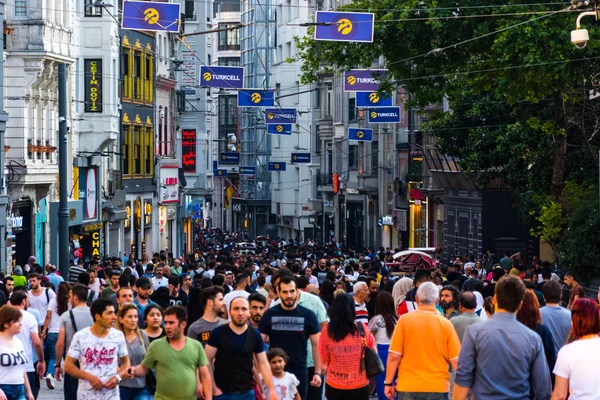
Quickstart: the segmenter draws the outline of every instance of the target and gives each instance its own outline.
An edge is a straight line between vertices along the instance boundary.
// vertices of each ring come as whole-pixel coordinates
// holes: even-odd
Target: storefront
[[[24,199],[13,202],[11,209],[11,213],[9,218],[8,225],[12,234],[11,239],[12,264],[13,268],[17,265],[24,266],[27,262],[29,257],[34,254],[34,247],[32,229],[32,222],[31,220],[33,207],[31,200]]]
[[[84,209],[83,200],[73,200],[68,202],[68,210],[69,216],[68,220],[70,247],[70,259],[78,258],[80,246],[78,234],[81,232],[81,226],[83,223],[83,217]],[[50,224],[50,233],[49,237],[50,241],[50,262],[58,266],[58,252],[59,248],[58,243],[59,238],[58,231],[58,218],[59,202],[49,202],[50,210],[49,218]]]

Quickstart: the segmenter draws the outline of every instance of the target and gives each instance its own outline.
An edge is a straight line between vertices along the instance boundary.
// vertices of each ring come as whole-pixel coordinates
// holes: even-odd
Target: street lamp
[[[589,34],[587,29],[581,29],[580,24],[581,19],[585,16],[594,16],[598,20],[598,11],[588,11],[580,13],[576,21],[576,29],[571,32],[571,41],[577,48],[581,49],[585,48],[589,39]]]

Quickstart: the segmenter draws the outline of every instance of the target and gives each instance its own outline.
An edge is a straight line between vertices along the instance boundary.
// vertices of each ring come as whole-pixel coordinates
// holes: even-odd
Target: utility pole
[[[59,185],[60,189],[59,196],[58,222],[59,226],[58,251],[59,273],[66,279],[68,279],[69,267],[69,238],[68,223],[69,219],[68,200],[68,194],[67,171],[68,167],[67,142],[67,97],[66,64],[60,63],[58,66],[58,108],[59,116],[58,147]]]

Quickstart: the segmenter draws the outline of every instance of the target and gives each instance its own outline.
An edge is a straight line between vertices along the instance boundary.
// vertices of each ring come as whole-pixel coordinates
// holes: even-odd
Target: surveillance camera
[[[577,48],[582,49],[586,47],[587,43],[589,40],[589,35],[587,30],[585,29],[577,29],[572,31],[571,32],[571,41]]]

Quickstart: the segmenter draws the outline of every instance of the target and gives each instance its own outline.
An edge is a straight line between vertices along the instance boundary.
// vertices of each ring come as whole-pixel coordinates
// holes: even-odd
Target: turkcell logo
[[[265,124],[289,124],[296,123],[296,109],[290,108],[283,108],[279,109],[275,108],[269,108],[265,110]]]
[[[284,162],[268,162],[268,171],[286,171],[286,163]]]
[[[376,92],[358,92],[356,95],[356,106],[360,108],[388,107],[392,106],[392,98],[385,95],[380,95]]]
[[[371,129],[359,128],[349,128],[348,131],[348,139],[350,140],[361,141],[372,141],[373,137],[373,130]]]
[[[240,153],[236,152],[222,152],[220,155],[220,164],[239,164],[240,162]]]
[[[239,89],[243,88],[244,67],[207,66],[201,66],[201,75],[200,86],[220,88],[224,88]]]
[[[311,161],[311,154],[309,153],[292,153],[291,156],[291,162],[294,163],[310,163]]]
[[[379,90],[380,79],[384,78],[387,70],[381,70],[353,70],[344,72],[344,91],[349,92],[375,92]]]
[[[344,12],[330,11],[316,11],[316,19],[315,40],[332,41],[357,42],[373,42],[374,34],[374,13],[368,13]]]
[[[239,169],[239,174],[242,175],[255,175],[256,173],[256,167],[254,166],[240,166]]]
[[[122,29],[128,29],[148,31],[163,31],[177,33],[181,30],[179,22],[180,16],[180,4],[176,3],[155,2],[147,1],[124,1],[123,6],[121,23]]]
[[[238,91],[238,107],[274,107],[274,91],[270,90],[254,89],[244,89]]]
[[[267,134],[284,135],[291,135],[292,128],[292,124],[268,124],[267,127]]]
[[[376,124],[381,123],[400,123],[400,107],[389,107],[387,108],[383,108],[369,109],[368,114],[368,123]]]

